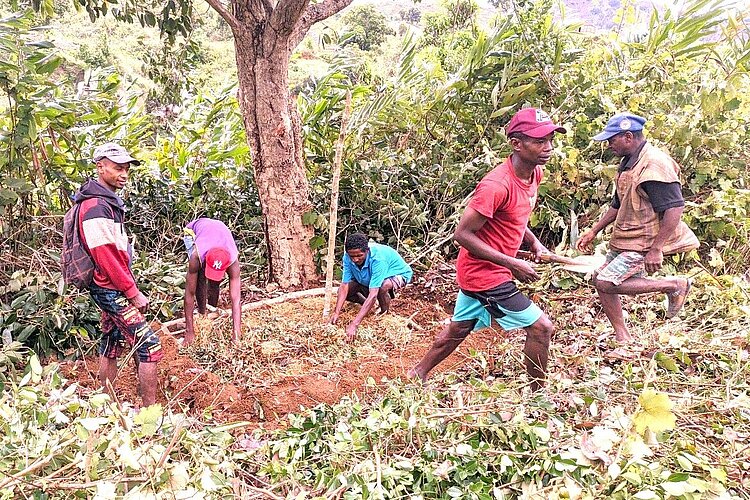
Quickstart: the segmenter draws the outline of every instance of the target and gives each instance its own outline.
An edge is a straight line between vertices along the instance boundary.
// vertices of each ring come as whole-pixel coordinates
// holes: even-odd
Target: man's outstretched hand
[[[593,242],[597,234],[592,231],[588,231],[579,238],[576,243],[576,249],[583,253],[590,253],[593,249]]]
[[[357,326],[350,324],[346,329],[346,333],[347,341],[350,342],[354,341],[356,337],[357,330]]]

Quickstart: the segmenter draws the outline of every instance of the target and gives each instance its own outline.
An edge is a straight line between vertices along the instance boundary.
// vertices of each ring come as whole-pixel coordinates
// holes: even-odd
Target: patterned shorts
[[[142,313],[132,305],[122,292],[108,289],[92,284],[90,288],[90,295],[102,312],[101,327],[104,333],[101,339],[99,351],[100,355],[109,358],[117,358],[130,349],[134,349],[136,358],[140,362],[156,362],[162,359],[163,353],[158,334],[152,330]]]
[[[406,279],[400,275],[396,275],[385,279],[384,282],[390,282],[392,287],[389,291],[390,298],[395,298],[395,292],[403,287],[407,284]]]
[[[631,277],[636,277],[641,278],[646,276],[644,261],[644,257],[640,252],[630,251],[619,252],[610,250],[607,254],[605,264],[598,269],[595,276],[597,280],[610,282],[618,286]]]
[[[388,291],[391,298],[395,298],[395,292],[404,287],[408,283],[404,276],[398,275],[394,275],[383,280],[382,286],[387,283],[391,283],[391,287]],[[358,292],[365,296],[369,295],[369,287],[360,283],[355,280],[349,281],[350,287],[350,294],[355,294]]]

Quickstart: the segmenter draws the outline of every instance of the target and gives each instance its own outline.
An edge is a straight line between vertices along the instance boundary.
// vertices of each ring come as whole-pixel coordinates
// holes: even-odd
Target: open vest
[[[657,181],[666,183],[679,182],[680,167],[670,156],[647,142],[642,149],[634,166],[628,170],[618,173],[616,187],[620,205],[614,225],[610,246],[613,250],[648,252],[660,228],[660,216],[653,209],[648,197],[641,187],[642,182]],[[699,247],[698,239],[684,222],[680,221],[674,233],[667,239],[662,250],[665,255],[689,251]]]

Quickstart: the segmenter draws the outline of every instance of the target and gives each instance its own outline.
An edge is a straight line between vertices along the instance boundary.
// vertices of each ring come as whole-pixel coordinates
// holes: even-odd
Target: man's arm
[[[341,285],[338,288],[336,305],[334,311],[329,320],[329,324],[335,324],[338,320],[339,315],[345,301],[348,295],[349,286],[349,282],[339,284]]]
[[[364,303],[362,305],[359,312],[352,322],[346,327],[347,340],[352,341],[356,336],[356,331],[359,325],[364,318],[370,311],[376,302],[380,288],[369,288],[369,292]]]
[[[607,211],[602,217],[594,226],[594,227],[580,237],[576,243],[576,248],[582,252],[588,252],[594,249],[592,243],[598,233],[608,226],[610,224],[615,221],[618,213],[618,209],[610,206]]]
[[[233,341],[238,342],[241,337],[241,326],[242,322],[241,311],[241,289],[240,268],[239,261],[236,261],[227,268],[227,272],[229,279],[229,286],[233,324]]]
[[[471,207],[467,207],[454,234],[454,240],[471,253],[475,257],[492,262],[509,269],[515,278],[522,282],[536,281],[539,277],[532,265],[522,260],[506,255],[483,242],[476,234],[483,226],[488,219]]]
[[[660,223],[660,228],[649,250],[644,258],[644,264],[647,272],[652,273],[661,269],[663,262],[663,254],[662,250],[664,245],[667,240],[676,230],[680,221],[684,206],[679,206],[668,209],[664,211]]]
[[[540,259],[542,254],[550,252],[538,239],[533,233],[528,226],[525,230],[524,237],[524,241],[529,247],[531,251],[534,255],[536,259]]]
[[[194,314],[196,298],[196,292],[201,265],[197,255],[194,255],[189,259],[184,300],[185,330],[184,344],[188,345],[192,343],[195,337],[194,326]]]

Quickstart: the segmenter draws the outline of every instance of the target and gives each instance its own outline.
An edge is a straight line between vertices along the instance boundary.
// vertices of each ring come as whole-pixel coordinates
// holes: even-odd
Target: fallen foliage
[[[106,394],[98,393],[85,398],[79,397],[76,384],[65,387],[55,365],[43,368],[34,354],[30,359],[25,375],[15,382],[6,383],[0,397],[0,456],[0,498],[68,498],[75,495],[100,499],[129,498],[201,498],[212,496],[243,495],[237,479],[238,467],[230,448],[233,438],[229,431],[244,424],[240,423],[209,427],[178,413],[164,412],[159,404],[137,411],[127,404],[114,404]]]
[[[613,347],[607,340],[609,328],[594,296],[583,287],[571,292],[552,288],[542,296],[557,325],[549,383],[543,393],[530,395],[520,374],[520,348],[524,337],[512,331],[506,341],[475,352],[473,360],[458,371],[436,375],[425,385],[392,383],[382,398],[370,404],[352,396],[335,405],[323,405],[290,419],[290,427],[274,434],[252,460],[259,476],[281,496],[301,498],[519,498],[745,498],[750,484],[750,420],[748,283],[737,277],[713,277],[701,272],[682,318],[664,322],[660,296],[642,296],[624,303],[637,344],[630,348],[631,359],[612,358]],[[546,286],[552,274],[545,274]]]
[[[80,392],[75,384],[66,387],[53,365],[43,368],[33,357],[22,378],[9,378],[0,397],[2,469],[0,496],[10,498],[41,491],[54,499],[73,495],[97,497],[216,498],[490,498],[745,498],[750,487],[750,332],[748,284],[743,277],[712,276],[696,267],[693,291],[680,318],[663,321],[662,295],[625,299],[625,312],[637,343],[627,350],[629,357],[612,356],[611,330],[585,278],[545,266],[542,280],[530,292],[557,323],[548,384],[542,393],[529,394],[521,364],[522,331],[505,332],[493,337],[480,332],[469,337],[468,358],[456,368],[438,371],[424,386],[392,376],[364,376],[360,387],[336,381],[333,401],[288,417],[288,424],[272,432],[259,426],[249,433],[239,424],[206,424],[220,419],[220,407],[186,416],[177,403],[138,412],[101,394]],[[395,355],[415,343],[421,354],[448,313],[428,302],[418,302],[422,288],[400,297],[392,314],[368,318],[354,344],[344,344],[343,327],[357,310],[350,306],[335,327],[319,322],[320,299],[307,299],[252,312],[244,317],[247,340],[230,350],[228,317],[208,323],[199,318],[197,343],[181,352],[203,355],[201,374],[216,370],[213,386],[202,385],[200,390],[213,398],[225,388],[260,383],[269,388],[300,378],[294,360],[311,366],[310,380],[320,385],[379,356],[392,355],[383,362],[395,364]]]

